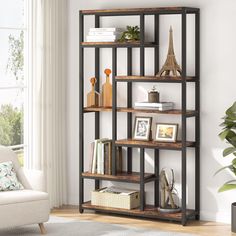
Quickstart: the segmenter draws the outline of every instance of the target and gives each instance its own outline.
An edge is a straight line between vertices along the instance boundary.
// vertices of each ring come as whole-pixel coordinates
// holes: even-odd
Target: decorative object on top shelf
[[[158,91],[157,91],[155,86],[153,86],[152,90],[148,92],[148,102],[151,103],[159,103],[159,95]]]
[[[120,38],[123,31],[122,29],[116,28],[91,28],[90,27],[89,32],[86,38],[87,40],[87,42],[114,42],[118,40]]]
[[[173,109],[174,107],[174,103],[172,102],[159,102],[155,103],[154,101],[154,103],[148,102],[135,102],[135,108],[140,109],[154,110],[163,111],[168,111]]]
[[[152,117],[135,117],[135,124],[133,134],[133,139],[136,140],[147,140],[147,141],[151,139],[151,133]]]
[[[97,81],[98,80],[94,77],[93,76],[90,80],[91,86],[92,84],[91,90],[87,95],[87,107],[99,107],[100,95],[96,90],[95,92],[95,85]]]
[[[174,177],[174,173],[173,169],[171,169],[163,168],[160,173],[160,189],[161,193],[160,200],[160,206],[159,211],[165,213],[175,213],[180,211],[178,195],[176,190],[174,187],[175,181]]]
[[[129,26],[127,26],[127,30],[122,33],[124,34],[122,34],[120,39],[117,41],[122,42],[128,42],[139,41],[140,39],[140,30],[138,26],[133,26],[135,27]]]
[[[177,76],[182,74],[182,70],[178,64],[175,56],[173,42],[173,32],[172,27],[170,27],[169,36],[169,47],[168,51],[167,58],[163,66],[159,72],[156,76],[160,77],[161,76],[170,76],[177,77]]]
[[[110,78],[111,70],[109,69],[105,69],[104,72],[106,75],[106,81],[103,85],[102,88],[102,102],[101,102],[103,107],[112,107],[112,86],[110,82]]]
[[[156,141],[165,142],[176,142],[178,129],[178,124],[171,124],[161,123],[157,123],[156,126],[156,132],[155,139]]]

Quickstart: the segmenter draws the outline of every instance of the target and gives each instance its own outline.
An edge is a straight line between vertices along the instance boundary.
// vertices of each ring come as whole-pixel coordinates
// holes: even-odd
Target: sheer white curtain
[[[29,64],[31,64],[29,71],[29,85],[31,88],[31,101],[29,105],[29,112],[31,116],[29,120],[29,159],[27,162],[28,168],[35,169],[40,169],[44,171],[46,189],[50,196],[51,207],[57,207],[66,204],[67,199],[66,176],[66,103],[66,48],[66,39],[67,35],[66,28],[67,0],[29,0],[29,8],[31,13],[28,20],[30,29],[28,38],[30,46],[29,55]]]

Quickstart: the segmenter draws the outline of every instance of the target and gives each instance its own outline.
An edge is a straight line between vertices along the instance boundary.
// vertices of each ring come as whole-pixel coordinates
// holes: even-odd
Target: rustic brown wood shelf
[[[106,207],[102,207],[94,205],[91,205],[91,202],[90,201],[86,202],[82,205],[83,209],[94,210],[103,212],[107,212],[112,213],[126,215],[137,216],[147,218],[166,219],[181,222],[182,214],[181,212],[177,213],[168,213],[160,213],[157,208],[151,205],[146,205],[146,206],[143,212],[139,209],[131,209],[131,210],[115,208]],[[186,212],[186,216],[189,218],[195,216],[195,212],[196,211],[187,209]]]
[[[133,47],[158,47],[158,45],[153,42],[146,42],[143,44],[142,44],[139,42],[82,42],[81,45],[83,47],[115,47],[126,47],[124,48]]]
[[[166,111],[161,111],[153,109],[148,109],[132,108],[118,107],[117,110],[119,112],[136,113],[147,113],[162,114],[179,115],[180,115],[183,113],[182,110],[178,109],[174,109]],[[111,112],[112,110],[112,108],[106,107],[85,107],[84,110],[85,113],[92,112]],[[187,110],[186,113],[187,116],[192,117],[190,116],[195,116],[197,113],[197,111],[189,110]]]
[[[149,141],[144,141],[129,139],[122,139],[120,140],[115,141],[115,144],[118,146],[137,147],[140,148],[140,147],[147,148],[164,149],[171,150],[182,150],[182,143],[181,141],[173,142],[174,143],[169,142],[165,142]],[[193,147],[195,146],[195,142],[186,141],[186,147]]]
[[[189,76],[184,79],[183,78],[179,76],[175,77],[167,76],[163,76],[159,77],[155,76],[139,76],[133,75],[131,76],[116,76],[115,78],[117,82],[147,82],[172,83],[181,83],[185,81],[188,82],[195,82],[197,81],[196,77],[191,77]]]
[[[123,14],[127,15],[132,14],[140,14],[140,12],[144,13],[145,14],[153,14],[157,13],[162,14],[179,14],[183,12],[184,11],[187,13],[194,13],[198,12],[199,9],[198,8],[188,7],[160,7],[158,8],[142,8],[124,9],[108,9],[90,10],[81,10],[80,12],[85,15],[88,14],[95,14],[93,15],[99,14],[104,15],[108,14],[112,14],[113,16],[117,14],[121,15]]]
[[[129,173],[125,172],[117,173],[117,175],[107,175],[97,174],[93,174],[89,172],[86,172],[82,173],[83,178],[98,179],[112,181],[124,182],[135,183],[140,183],[140,174],[139,172],[135,172]],[[149,182],[156,180],[156,178],[154,174],[149,173],[145,173],[144,176],[144,180],[146,183]]]

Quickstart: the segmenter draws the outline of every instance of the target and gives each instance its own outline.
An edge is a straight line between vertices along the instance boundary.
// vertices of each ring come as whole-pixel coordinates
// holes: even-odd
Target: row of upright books
[[[91,144],[91,149],[90,164],[89,169],[90,167],[90,172],[94,174],[102,174],[111,175],[112,173],[112,140],[104,138],[105,139],[97,139],[93,142]],[[117,147],[116,150],[116,168],[117,172],[121,172],[122,170],[122,147]]]
[[[114,42],[118,40],[120,38],[123,31],[122,29],[118,28],[90,28],[88,34],[86,38],[87,42]]]

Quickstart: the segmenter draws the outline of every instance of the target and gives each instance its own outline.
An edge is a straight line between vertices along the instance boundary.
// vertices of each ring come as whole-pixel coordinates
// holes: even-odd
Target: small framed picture
[[[156,141],[167,142],[176,142],[178,129],[178,124],[171,124],[161,123],[157,123],[156,126],[156,132],[155,139]]]
[[[150,134],[152,122],[152,117],[135,117],[135,124],[133,134],[133,139],[138,140],[149,140],[150,138]]]

